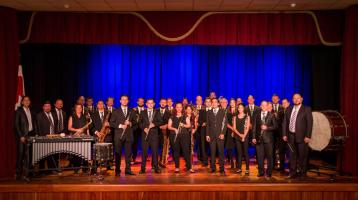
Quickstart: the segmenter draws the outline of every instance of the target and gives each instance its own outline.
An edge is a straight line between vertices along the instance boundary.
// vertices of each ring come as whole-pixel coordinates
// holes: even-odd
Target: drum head
[[[308,144],[310,148],[317,151],[321,151],[325,148],[327,147],[330,142],[331,136],[331,130],[330,123],[328,119],[323,113],[319,112],[312,112],[313,118],[313,128],[310,142]]]

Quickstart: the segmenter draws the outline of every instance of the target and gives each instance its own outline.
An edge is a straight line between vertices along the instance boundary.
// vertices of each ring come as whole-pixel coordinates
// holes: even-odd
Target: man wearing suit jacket
[[[154,99],[149,98],[146,103],[147,109],[146,109],[140,113],[140,127],[143,131],[142,138],[142,161],[140,174],[144,174],[145,172],[146,161],[147,159],[148,153],[148,149],[150,146],[152,153],[152,167],[154,172],[156,173],[160,173],[160,171],[158,167],[158,129],[161,124],[162,118],[158,110],[154,110]]]
[[[274,141],[273,136],[273,132],[277,127],[276,120],[273,114],[268,111],[268,104],[266,101],[262,101],[261,106],[261,111],[254,117],[253,132],[253,138],[252,143],[256,145],[256,149],[258,165],[259,172],[258,177],[264,176],[264,163],[265,157],[267,160],[267,168],[266,177],[272,177],[273,161],[273,143]]]
[[[166,167],[168,160],[169,152],[169,138],[168,121],[171,115],[171,113],[166,106],[167,106],[167,101],[165,98],[161,98],[159,102],[160,105],[157,111],[160,114],[161,118],[161,123],[158,130],[159,138],[159,144],[158,146],[161,151],[160,160],[159,165],[164,168]],[[163,152],[164,148],[167,148],[168,151],[164,151],[165,154],[166,152],[166,155],[163,155]]]
[[[97,103],[97,109],[93,112],[91,116],[93,124],[93,125],[91,128],[92,135],[99,137],[101,133],[100,132],[103,126],[104,121],[108,114],[108,111],[104,109],[104,102],[101,100],[100,99]],[[112,138],[110,134],[108,134],[103,141],[108,143],[112,142]],[[105,123],[105,126],[109,127],[109,120],[108,123]]]
[[[308,152],[308,144],[310,140],[312,132],[313,120],[311,108],[306,106],[302,105],[303,99],[301,95],[297,93],[293,95],[293,100],[294,106],[287,108],[284,118],[282,128],[283,136],[283,140],[288,142],[290,149],[290,174],[289,178],[294,178],[298,176],[305,177],[307,172]],[[299,171],[299,174],[296,172]]]
[[[226,110],[218,108],[219,104],[218,99],[214,98],[211,100],[212,104],[212,108],[207,114],[207,118],[206,123],[207,121],[206,132],[206,138],[207,142],[209,142],[211,154],[211,173],[215,173],[216,171],[216,152],[218,149],[219,155],[220,174],[225,175],[224,164],[224,143],[225,139],[224,137],[227,129],[226,124],[227,126]]]
[[[207,114],[211,109],[211,99],[208,97],[204,100],[205,108],[200,109],[199,113],[198,124],[198,129],[200,136],[199,150],[198,151],[200,150],[201,154],[201,160],[204,167],[208,166],[208,154],[207,156],[208,151],[208,149],[207,151],[209,145],[206,140],[206,138]]]
[[[133,126],[133,132],[134,140],[132,146],[132,163],[133,165],[136,161],[137,156],[138,152],[138,146],[140,137],[142,134],[142,130],[139,126],[139,118],[140,114],[144,109],[144,98],[141,98],[141,97],[137,99],[137,107],[133,108],[133,110],[136,116],[136,121],[137,121],[136,125]]]
[[[57,99],[55,102],[54,107],[55,107],[52,112],[52,117],[53,115],[54,120],[57,125],[55,128],[55,133],[59,134],[60,133],[67,133],[67,116],[65,111],[63,111],[63,100],[61,99]]]
[[[53,114],[51,111],[51,102],[49,101],[45,101],[43,105],[43,111],[37,114],[36,119],[37,124],[36,129],[36,135],[42,136],[46,136],[48,134],[55,134],[56,132],[57,122],[56,122]],[[45,169],[45,160],[47,163],[48,169],[52,168],[53,169],[58,167],[58,155],[50,155],[52,156],[47,156],[46,159],[42,159],[39,164],[40,164],[40,169]]]
[[[26,151],[27,140],[29,136],[33,136],[35,134],[36,124],[36,116],[30,107],[31,102],[29,96],[24,96],[21,101],[22,106],[17,109],[15,113],[14,126],[15,141],[16,143],[17,149],[16,172],[16,179],[18,180],[23,179],[27,181],[29,180],[27,177],[28,175],[26,171],[23,171],[23,167],[27,168],[29,163],[27,158]],[[24,177],[23,175],[24,172]]]
[[[248,105],[244,107],[246,112],[250,117],[250,125],[251,125],[248,135],[249,133],[249,141],[251,141],[253,137],[252,126],[253,125],[255,116],[260,112],[260,107],[259,107],[254,104],[255,100],[253,96],[251,95],[249,95],[247,99]]]
[[[277,152],[279,159],[279,165],[277,169],[278,170],[282,172],[284,172],[285,157],[286,151],[286,142],[283,141],[282,136],[282,124],[284,113],[284,108],[279,103],[280,99],[278,95],[274,94],[272,97],[272,112],[274,115],[276,119],[277,123],[277,128],[274,132],[274,153],[273,158],[274,156],[274,161],[275,163],[276,153]]]
[[[55,121],[51,111],[51,103],[48,101],[46,101],[43,105],[43,111],[37,114],[36,118],[37,126],[36,130],[36,134],[40,136],[45,136],[48,134],[55,134],[57,124],[55,124]]]
[[[133,141],[133,131],[132,127],[136,122],[136,118],[135,114],[132,109],[128,108],[129,98],[127,95],[122,95],[120,99],[121,106],[112,113],[110,121],[110,127],[114,128],[114,138],[115,160],[115,165],[116,167],[115,172],[116,176],[120,176],[120,168],[122,149],[124,145],[125,151],[125,164],[126,162],[125,170],[125,174],[130,175],[135,175],[131,170],[131,149]]]

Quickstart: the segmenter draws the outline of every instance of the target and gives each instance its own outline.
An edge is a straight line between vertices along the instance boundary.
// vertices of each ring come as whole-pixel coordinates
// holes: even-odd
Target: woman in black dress
[[[235,153],[234,155],[235,143],[234,134],[232,126],[232,118],[237,115],[236,100],[232,98],[231,100],[230,98],[230,107],[228,108],[227,115],[227,123],[228,121],[227,127],[228,127],[227,131],[226,144],[225,144],[227,151],[227,158],[230,163],[231,167],[231,169],[233,169],[235,168],[234,161]],[[239,160],[236,157],[236,162]],[[238,163],[236,163],[236,166],[237,167],[238,167]]]
[[[73,135],[77,133],[80,134],[80,133],[87,134],[87,129],[83,129],[87,122],[86,118],[83,113],[82,110],[82,105],[80,104],[76,104],[74,107],[74,111],[72,115],[69,117],[68,124],[68,131]],[[72,166],[76,169],[73,171],[77,174],[79,171],[81,164],[83,165],[81,166],[87,166],[88,164],[88,162],[76,156],[72,156],[71,160]],[[86,172],[87,170],[88,169],[83,169],[83,172]]]
[[[250,125],[250,116],[245,113],[245,109],[243,104],[239,104],[237,109],[238,113],[237,115],[233,116],[232,120],[232,124],[234,136],[236,147],[238,154],[238,168],[237,173],[241,173],[242,171],[241,166],[242,168],[242,158],[243,154],[245,156],[245,160],[246,168],[245,175],[249,175],[249,156],[248,152],[249,142],[248,133]]]
[[[169,138],[170,138],[171,143],[173,151],[175,164],[175,173],[179,173],[180,150],[184,153],[184,157],[186,164],[186,169],[191,172],[194,172],[191,165],[190,153],[191,137],[189,130],[191,127],[190,119],[185,114],[183,110],[183,106],[182,103],[177,103],[174,108],[173,113],[169,120],[168,121],[168,129],[170,132]]]

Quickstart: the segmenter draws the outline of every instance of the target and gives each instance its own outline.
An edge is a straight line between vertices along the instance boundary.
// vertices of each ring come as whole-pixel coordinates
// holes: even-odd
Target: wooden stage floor
[[[307,178],[290,180],[283,174],[274,170],[272,178],[257,178],[257,165],[250,165],[250,175],[238,174],[231,170],[229,165],[226,165],[226,176],[222,176],[218,172],[214,174],[209,173],[209,168],[203,167],[196,161],[194,163],[195,174],[184,171],[185,162],[181,159],[181,171],[178,175],[174,173],[174,163],[170,162],[167,168],[162,169],[162,174],[153,174],[150,169],[150,162],[147,162],[147,174],[138,174],[140,167],[140,163],[133,164],[132,169],[136,174],[135,176],[124,175],[124,168],[120,177],[115,177],[113,169],[105,172],[104,180],[98,180],[97,176],[82,173],[78,175],[73,174],[73,171],[65,171],[60,174],[53,174],[45,176],[33,177],[30,183],[19,182],[12,180],[6,180],[0,181],[0,199],[79,199],[83,200],[88,199],[104,200],[115,199],[168,199],[172,200],[207,199],[285,199],[293,200],[298,199],[311,199],[319,200],[336,199],[338,200],[347,199],[351,200],[358,199],[358,178],[353,177],[337,176],[334,181],[330,180],[330,176],[324,175],[319,176],[315,173],[309,172]],[[121,165],[124,166],[123,160]]]

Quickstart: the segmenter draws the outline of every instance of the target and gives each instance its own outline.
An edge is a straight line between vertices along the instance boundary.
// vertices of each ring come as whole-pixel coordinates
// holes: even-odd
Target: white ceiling
[[[19,10],[40,11],[242,11],[265,10],[316,10],[339,9],[343,9],[354,4],[358,4],[358,0],[0,0],[0,6],[12,7]],[[295,3],[296,5],[293,9],[290,5],[291,3]]]

